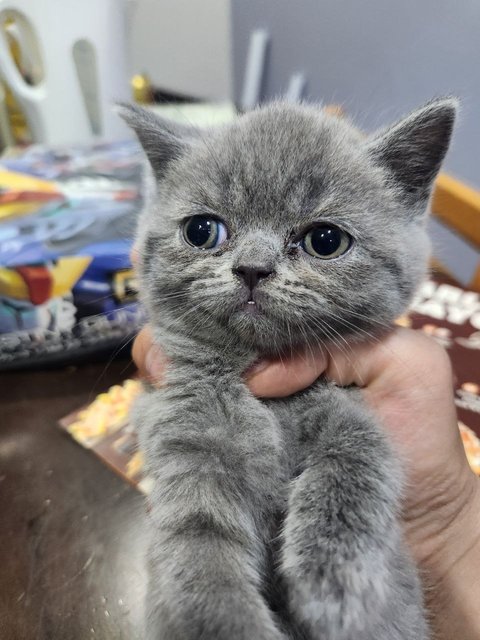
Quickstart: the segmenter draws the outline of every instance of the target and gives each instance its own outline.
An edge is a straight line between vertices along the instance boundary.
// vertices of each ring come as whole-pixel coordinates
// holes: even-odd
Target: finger
[[[133,344],[132,351],[132,357],[139,371],[140,376],[145,378],[157,386],[162,386],[166,363],[166,358],[158,345],[153,340],[153,336],[150,328],[147,324],[138,334]]]
[[[130,259],[133,266],[136,267],[138,263],[139,255],[138,249],[137,248],[135,244],[131,249],[130,252]]]
[[[321,351],[310,352],[298,354],[285,360],[263,361],[256,367],[246,373],[245,378],[250,391],[256,396],[264,398],[279,398],[288,396],[309,387],[325,370],[328,361]]]
[[[384,339],[374,343],[366,343],[352,346],[348,351],[331,351],[325,373],[326,377],[342,386],[354,384],[359,387],[368,388],[380,381],[384,383],[388,381],[391,385],[398,384],[411,384],[412,377],[417,378],[431,377],[432,373],[436,374],[451,375],[451,370],[446,352],[430,338],[420,332],[405,328],[397,327]]]

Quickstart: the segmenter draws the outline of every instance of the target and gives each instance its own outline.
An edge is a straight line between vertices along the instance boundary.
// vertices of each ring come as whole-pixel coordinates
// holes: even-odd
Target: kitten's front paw
[[[195,621],[189,620],[176,621],[173,625],[165,624],[165,620],[152,617],[147,626],[146,640],[287,640],[283,633],[278,630],[273,624],[267,624],[263,621],[252,619],[251,615],[246,611],[240,614],[230,611],[223,611],[223,620],[218,620],[218,615],[212,612],[211,619],[197,625]]]
[[[391,595],[387,586],[386,570],[377,559],[367,553],[363,557],[339,559],[334,565],[325,558],[323,562],[313,562],[306,568],[304,556],[295,558],[290,554],[284,565],[288,585],[290,605],[295,618],[303,625],[312,630],[313,637],[325,640],[363,640],[363,634],[376,627],[381,620],[381,613],[385,608],[385,602]],[[364,637],[373,640],[369,634]]]
[[[427,640],[428,631],[423,612],[420,584],[414,567],[403,547],[399,527],[386,500],[373,503],[366,517],[365,510],[368,505],[366,498],[361,502],[357,492],[357,501],[352,501],[353,489],[347,492],[348,482],[337,483],[327,471],[329,466],[325,463],[317,468],[312,466],[296,480],[284,526],[282,556],[282,572],[286,581],[291,615],[300,625],[306,628],[312,640]],[[379,509],[384,506],[383,515]]]
[[[394,553],[390,563],[379,554],[366,551],[362,556],[352,557],[345,556],[328,561],[312,562],[306,567],[303,553],[295,558],[291,555],[284,565],[291,611],[294,619],[303,627],[309,630],[310,637],[315,640],[427,640],[430,636],[421,603],[422,599],[418,582],[408,558],[401,551]]]
[[[261,596],[253,591],[248,595],[239,583],[231,585],[222,584],[221,577],[217,576],[219,580],[214,585],[210,583],[189,591],[188,585],[183,593],[175,592],[173,587],[166,594],[167,584],[161,591],[149,592],[147,600],[147,629],[146,640],[287,640]]]

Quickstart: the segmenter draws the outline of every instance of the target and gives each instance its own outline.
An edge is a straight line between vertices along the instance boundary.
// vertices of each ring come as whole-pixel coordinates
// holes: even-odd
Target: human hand
[[[343,386],[354,384],[361,388],[366,402],[377,416],[404,462],[407,478],[403,513],[406,538],[418,565],[424,570],[428,580],[427,598],[434,613],[434,624],[446,639],[461,638],[467,640],[480,637],[480,627],[475,610],[480,590],[480,561],[476,559],[480,548],[480,483],[469,467],[459,433],[452,390],[453,384],[450,363],[445,351],[425,335],[408,329],[396,328],[383,339],[372,343],[353,346],[345,351],[332,350],[330,354],[306,352],[284,361],[262,362],[245,375],[247,386],[258,397],[284,397],[309,386],[321,375]],[[161,385],[166,362],[159,347],[154,344],[149,328],[145,328],[138,336],[133,349],[133,357],[141,373],[155,384]],[[473,599],[476,584],[477,598]]]

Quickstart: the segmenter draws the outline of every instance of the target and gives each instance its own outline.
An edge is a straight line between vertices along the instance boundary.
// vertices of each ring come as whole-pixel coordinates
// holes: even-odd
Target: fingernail
[[[160,351],[158,347],[155,345],[148,350],[145,360],[145,366],[148,373],[151,378],[155,380],[159,380],[163,377],[164,373],[165,365],[165,360]]]

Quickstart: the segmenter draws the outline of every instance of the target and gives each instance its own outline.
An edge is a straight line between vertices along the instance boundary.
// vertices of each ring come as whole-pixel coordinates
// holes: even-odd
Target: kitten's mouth
[[[249,299],[247,302],[242,305],[242,310],[250,314],[257,314],[259,311],[257,303],[252,299]]]
[[[239,304],[238,309],[240,311],[251,316],[254,315],[258,315],[261,311],[258,301],[255,296],[253,292],[251,292],[247,300],[245,300]]]

